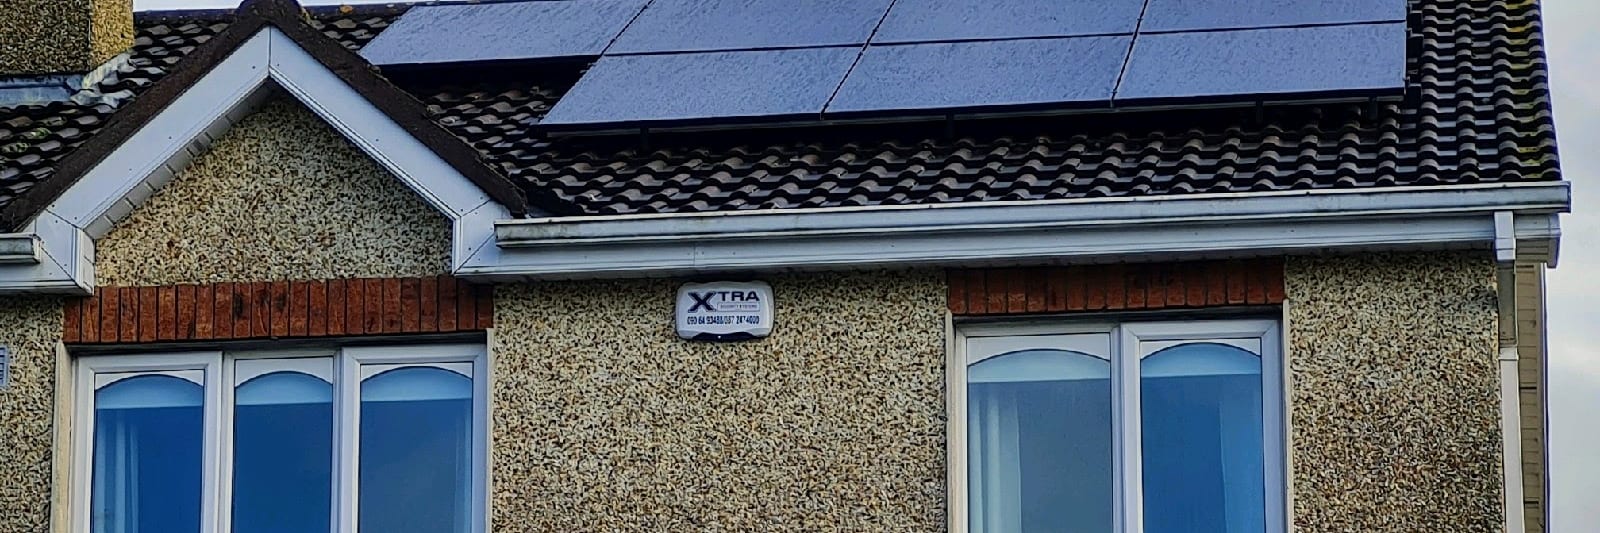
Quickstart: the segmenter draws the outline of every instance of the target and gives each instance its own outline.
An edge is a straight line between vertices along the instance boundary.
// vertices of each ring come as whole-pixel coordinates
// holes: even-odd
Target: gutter
[[[1494,212],[1511,212],[1515,239],[1545,242],[1552,255],[1560,233],[1556,215],[1570,210],[1570,189],[1565,181],[1464,186],[1357,189],[921,205],[611,216],[555,217],[495,221],[495,244],[456,272],[462,276],[558,278],[664,275],[733,270],[777,270],[1066,261],[1118,261],[1136,256],[1261,255],[1344,248],[1391,249],[1442,247],[1489,247],[1495,237]]]
[[[40,264],[40,240],[38,236],[32,234],[14,233],[0,234],[0,264],[8,265],[15,264]]]

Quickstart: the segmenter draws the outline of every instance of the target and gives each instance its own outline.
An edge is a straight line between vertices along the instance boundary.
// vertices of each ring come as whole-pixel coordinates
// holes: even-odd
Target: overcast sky
[[[1547,51],[1550,57],[1558,134],[1565,177],[1574,183],[1576,214],[1565,216],[1560,268],[1552,272],[1548,281],[1551,358],[1550,377],[1552,517],[1551,532],[1560,533],[1587,531],[1600,521],[1600,505],[1595,504],[1600,485],[1600,419],[1591,415],[1600,404],[1600,329],[1600,278],[1593,273],[1600,262],[1600,212],[1593,208],[1600,196],[1587,182],[1600,166],[1600,88],[1600,32],[1593,31],[1600,19],[1600,0],[1544,0]],[[209,8],[235,6],[236,0],[135,0],[136,9]],[[381,1],[302,2],[306,5],[353,3],[388,3]]]

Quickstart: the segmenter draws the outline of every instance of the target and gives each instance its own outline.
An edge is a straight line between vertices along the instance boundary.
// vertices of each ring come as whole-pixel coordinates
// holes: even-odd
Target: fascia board
[[[270,54],[270,36],[257,34],[241,46],[135,133],[125,142],[109,154],[47,208],[80,228],[85,228],[97,218],[108,212],[140,183],[153,174],[197,138],[220,117],[247,99],[264,81],[268,74],[267,62]]]
[[[791,270],[1057,261],[1102,261],[1152,257],[1234,256],[1297,253],[1337,249],[1407,249],[1487,247],[1495,241],[1495,211],[1517,213],[1515,228],[1518,239],[1551,239],[1558,236],[1555,215],[1568,209],[1570,194],[1564,183],[1551,185],[1360,191],[1317,194],[1218,195],[1154,199],[980,204],[951,207],[873,208],[669,216],[559,218],[498,221],[496,229],[500,247],[497,261],[475,264],[457,274],[498,279],[652,276],[721,271]]]
[[[87,294],[90,290],[82,275],[84,242],[88,240],[85,232],[47,210],[17,234],[0,235],[0,260],[0,292],[33,292]]]
[[[258,32],[191,86],[43,210],[22,233],[0,237],[0,292],[68,292],[86,294],[94,289],[94,243],[89,228],[103,229],[135,208],[139,200],[152,194],[155,187],[147,183],[175,160],[188,157],[191,145],[215,128],[219,119],[244,108],[270,80],[300,101],[452,221],[452,267],[463,267],[472,256],[493,247],[493,221],[510,217],[509,211],[312,56],[279,29],[268,27]],[[26,246],[35,247],[32,261],[26,256]]]
[[[1068,226],[1258,220],[1301,220],[1310,218],[1391,215],[1420,215],[1471,212],[1515,211],[1520,212],[1566,212],[1570,203],[1570,191],[1565,181],[1548,184],[1458,188],[1382,189],[1143,197],[1026,202],[991,202],[855,208],[743,211],[656,215],[569,217],[498,221],[495,229],[499,245],[508,248],[653,240],[695,240],[743,239],[757,236],[915,233],[1008,227]]]

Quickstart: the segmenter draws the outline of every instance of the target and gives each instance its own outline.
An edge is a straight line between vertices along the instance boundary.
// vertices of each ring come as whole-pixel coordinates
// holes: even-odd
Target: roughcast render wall
[[[738,343],[685,343],[673,333],[673,302],[677,283],[667,280],[546,283],[498,287],[492,349],[494,373],[492,518],[496,532],[593,531],[872,531],[936,531],[944,529],[944,393],[945,285],[940,272],[915,272],[796,275],[771,278],[776,298],[776,329],[768,339]]]
[[[450,228],[447,219],[297,101],[275,100],[237,124],[185,170],[96,243],[98,283],[119,286],[372,277],[420,277],[448,273]]]
[[[9,386],[0,390],[0,532],[48,532],[52,481],[52,448],[55,442],[53,427],[57,350],[62,334],[62,304],[58,297],[0,297],[0,343],[10,351]]]
[[[1495,276],[1492,259],[1485,253],[1379,254],[1356,256],[1292,258],[1287,265],[1287,282],[1291,394],[1294,524],[1298,533],[1349,532],[1499,532],[1502,513]]]

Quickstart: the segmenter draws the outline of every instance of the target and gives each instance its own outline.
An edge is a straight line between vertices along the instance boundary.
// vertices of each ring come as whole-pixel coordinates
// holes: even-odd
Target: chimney
[[[67,96],[83,85],[83,76],[131,48],[134,35],[132,0],[0,0],[0,106],[9,100],[15,104],[21,94],[39,93],[38,89],[54,89],[54,94],[66,90]],[[60,98],[40,98],[36,94],[34,99],[49,100]]]

